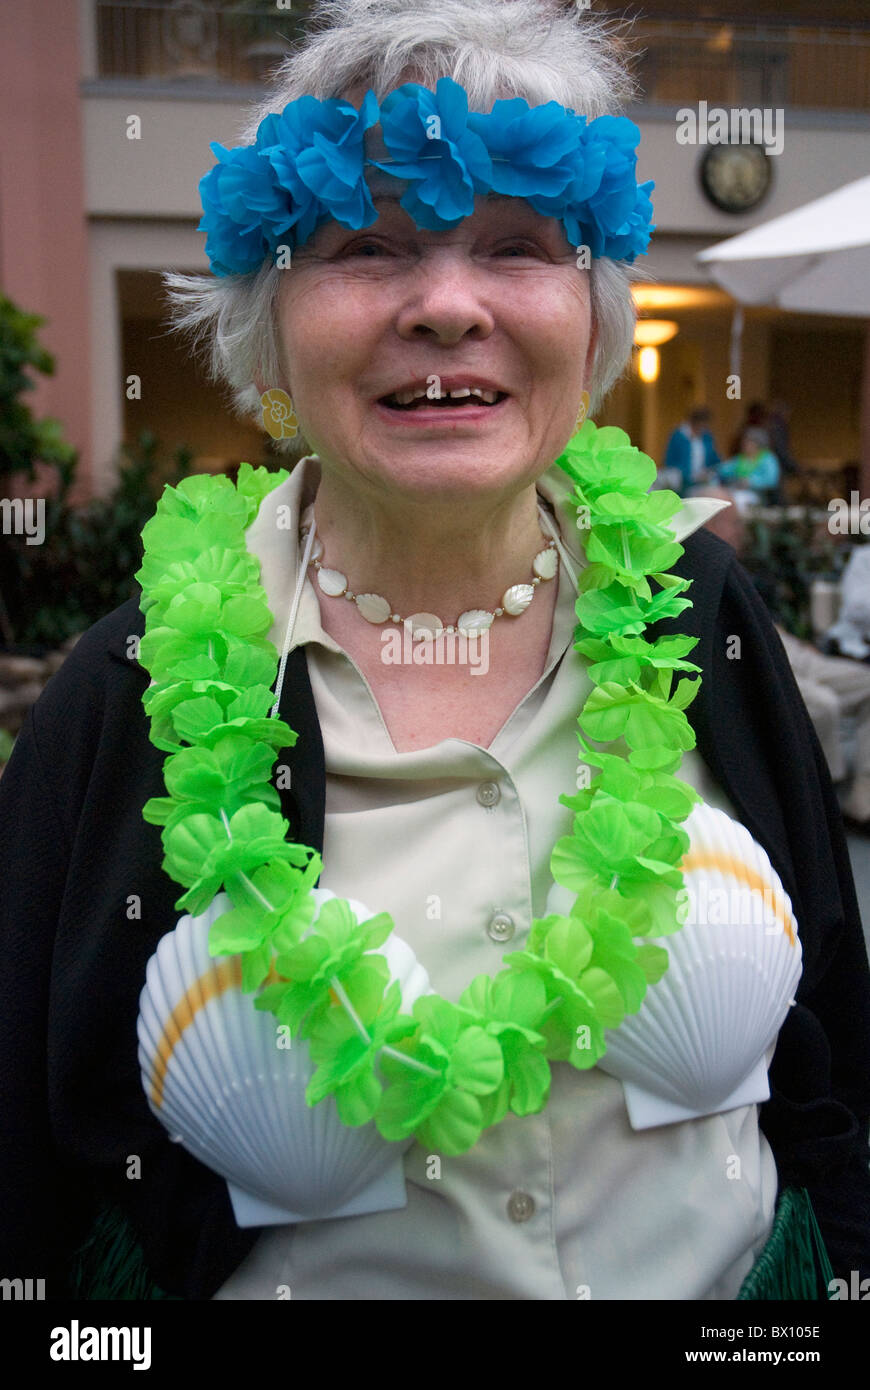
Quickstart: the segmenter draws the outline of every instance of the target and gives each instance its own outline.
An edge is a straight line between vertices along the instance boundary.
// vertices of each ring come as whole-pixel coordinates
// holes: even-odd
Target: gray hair
[[[252,143],[263,118],[306,93],[322,99],[339,97],[358,85],[372,87],[379,100],[410,74],[432,89],[441,76],[451,76],[467,89],[471,109],[488,110],[495,99],[523,95],[532,105],[554,100],[592,119],[605,113],[616,114],[633,93],[633,85],[611,42],[620,25],[550,0],[400,0],[318,0],[305,42],[276,69],[267,96],[252,109],[239,143]],[[261,420],[261,408],[254,376],[276,385],[283,379],[275,313],[281,270],[268,258],[256,273],[220,277],[167,272],[162,277],[170,304],[170,327],[186,334],[202,353],[208,376],[231,387],[233,408],[239,416]],[[590,379],[590,410],[594,412],[622,372],[631,354],[635,315],[629,282],[642,274],[623,262],[597,257],[589,269],[592,318],[598,332]],[[292,453],[299,449],[292,441],[280,441],[279,450]]]

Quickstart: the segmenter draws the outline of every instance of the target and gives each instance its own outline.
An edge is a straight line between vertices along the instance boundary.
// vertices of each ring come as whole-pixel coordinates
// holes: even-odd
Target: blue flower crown
[[[536,211],[560,220],[570,243],[589,247],[590,256],[630,262],[647,248],[652,230],[651,180],[638,185],[635,172],[639,128],[626,117],[601,116],[591,121],[554,101],[532,107],[521,97],[496,101],[488,114],[469,112],[465,88],[445,76],[434,91],[410,82],[391,92],[380,105],[370,89],[358,109],[346,101],[303,96],[261,121],[253,145],[226,149],[214,141],[210,146],[219,161],[198,184],[204,212],[198,229],[207,232],[206,251],[215,276],[252,273],[282,245],[293,249],[307,241],[321,223],[331,218],[352,230],[368,226],[378,219],[366,178],[369,165],[408,184],[400,202],[419,228],[449,230],[473,212],[475,195],[493,193],[525,198]],[[389,161],[369,158],[364,147],[365,133],[379,121]]]

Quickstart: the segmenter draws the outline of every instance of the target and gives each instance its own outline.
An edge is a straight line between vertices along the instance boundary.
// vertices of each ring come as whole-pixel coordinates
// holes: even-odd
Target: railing
[[[97,68],[99,78],[132,78],[157,84],[176,83],[183,85],[198,81],[234,83],[260,82],[279,61],[297,38],[310,6],[307,0],[285,0],[281,5],[265,0],[121,0],[95,0]]]
[[[632,27],[631,49],[643,48],[633,66],[646,102],[673,105],[691,104],[703,100],[718,106],[751,106],[835,110],[870,111],[870,29],[805,27],[758,28],[727,24],[646,21]]]
[[[643,101],[673,105],[699,102],[722,105],[870,111],[870,28],[803,27],[773,28],[704,22],[644,20],[634,24],[628,41]],[[259,83],[297,39],[310,9],[310,0],[137,0],[95,0],[97,76],[185,84],[197,79],[228,83]]]

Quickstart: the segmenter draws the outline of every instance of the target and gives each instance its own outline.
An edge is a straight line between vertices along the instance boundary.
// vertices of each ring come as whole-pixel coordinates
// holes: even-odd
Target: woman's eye
[[[517,242],[504,245],[497,248],[496,254],[509,257],[516,258],[523,257],[530,258],[540,257],[542,254],[541,248],[532,243],[522,242]]]
[[[382,255],[387,254],[387,248],[381,243],[374,241],[366,241],[360,242],[352,243],[344,249],[344,255],[372,258]]]

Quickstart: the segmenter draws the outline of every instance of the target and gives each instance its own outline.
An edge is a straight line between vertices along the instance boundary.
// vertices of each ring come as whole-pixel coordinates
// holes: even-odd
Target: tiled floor
[[[864,932],[869,954],[870,954],[870,835],[856,835],[850,833],[847,837],[848,845],[859,904],[861,909]]]

